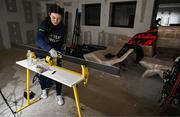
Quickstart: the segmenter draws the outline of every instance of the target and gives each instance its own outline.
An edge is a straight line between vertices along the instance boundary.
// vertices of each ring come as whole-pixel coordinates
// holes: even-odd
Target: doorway
[[[157,24],[157,19],[161,19],[158,23],[162,26],[180,26],[180,0],[155,0],[154,9],[152,18],[151,23],[151,27],[155,27]]]

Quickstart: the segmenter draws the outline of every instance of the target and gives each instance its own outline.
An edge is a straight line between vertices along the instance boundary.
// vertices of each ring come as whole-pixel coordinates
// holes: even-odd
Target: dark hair
[[[57,13],[61,15],[64,15],[64,9],[57,5],[58,4],[53,4],[49,9],[49,13]]]

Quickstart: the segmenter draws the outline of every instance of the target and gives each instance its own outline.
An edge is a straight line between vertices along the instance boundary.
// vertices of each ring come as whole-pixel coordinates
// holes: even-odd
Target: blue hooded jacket
[[[61,51],[63,44],[64,46],[65,40],[64,42],[65,30],[65,26],[63,22],[62,21],[56,26],[54,26],[51,22],[49,17],[48,17],[43,21],[42,22],[38,28],[38,30],[35,42],[36,42],[36,45],[41,48],[47,52],[48,52],[53,48],[58,51]]]

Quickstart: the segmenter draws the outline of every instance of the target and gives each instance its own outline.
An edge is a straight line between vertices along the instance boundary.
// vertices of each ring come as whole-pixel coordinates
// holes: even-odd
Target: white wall
[[[8,37],[8,29],[6,25],[7,24],[3,22],[6,20],[6,14],[5,16],[6,12],[5,1],[3,1],[5,0],[1,1],[0,12],[1,16],[4,16],[0,18],[0,27],[2,32],[1,33],[3,41],[2,41],[5,48],[10,48],[10,41]]]
[[[82,4],[99,3],[101,3],[101,22],[100,26],[89,26],[81,25],[81,30],[82,32],[86,31],[90,31],[92,35],[92,43],[97,44],[98,36],[99,32],[106,32],[110,33],[121,34],[129,36],[133,36],[134,34],[142,32],[147,30],[150,28],[151,20],[153,9],[154,1],[156,0],[58,0],[60,1],[67,2],[71,2],[74,4],[70,7],[68,7],[64,6],[64,8],[68,10],[69,12],[73,14],[74,12],[74,15],[72,19],[72,26],[73,28],[75,12],[76,8],[79,8],[81,12],[82,10]],[[113,2],[123,2],[125,1],[137,1],[136,11],[135,15],[135,19],[134,28],[128,28],[114,27],[110,27],[108,26],[109,20],[110,3]]]
[[[5,48],[10,48],[11,46],[10,37],[7,23],[10,22],[18,22],[20,27],[20,35],[22,39],[22,43],[25,44],[27,43],[27,34],[26,36],[27,31],[31,30],[34,31],[34,35],[35,34],[37,27],[37,13],[36,15],[37,8],[36,10],[38,1],[36,0],[28,0],[26,1],[30,1],[32,5],[32,21],[33,19],[32,23],[25,23],[25,19],[23,5],[23,1],[25,0],[16,0],[17,12],[8,12],[6,6],[5,0],[1,0],[0,11],[1,16],[0,21],[0,27],[2,32],[0,33],[2,34],[3,44]]]
[[[137,0],[137,7],[135,19],[134,34],[148,30],[150,28],[152,16],[154,3],[155,0]],[[143,14],[140,13],[143,13],[144,11],[144,20],[141,22],[141,17]],[[144,10],[143,7],[143,6],[145,6]],[[147,2],[142,2],[145,1]],[[146,4],[141,4],[144,3]]]
[[[71,42],[72,36],[74,29],[74,24],[75,18],[76,10],[79,6],[79,0],[62,0],[63,2],[62,7],[65,8],[65,11],[68,11],[68,15],[69,13],[68,18],[68,30],[67,41],[70,42]]]

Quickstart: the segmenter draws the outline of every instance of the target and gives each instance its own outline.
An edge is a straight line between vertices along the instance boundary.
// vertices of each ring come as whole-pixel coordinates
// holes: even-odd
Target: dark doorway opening
[[[154,7],[153,15],[152,18],[151,23],[151,27],[155,27],[156,25],[156,20],[160,18],[162,20],[159,23],[160,25],[165,26],[179,26],[180,24],[180,0],[155,0]]]

